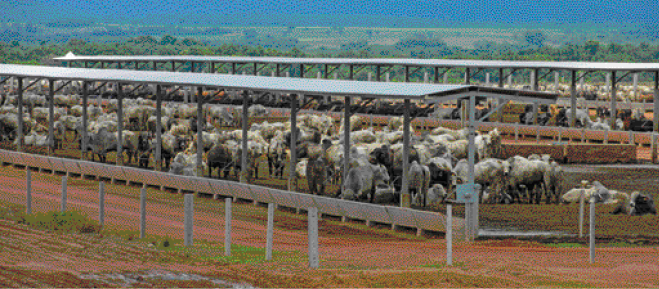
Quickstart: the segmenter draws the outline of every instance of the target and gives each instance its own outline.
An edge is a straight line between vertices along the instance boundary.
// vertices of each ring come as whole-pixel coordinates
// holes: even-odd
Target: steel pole
[[[590,262],[591,264],[594,263],[595,251],[595,208],[596,206],[594,198],[590,197],[590,216],[589,231],[590,238],[589,242]]]
[[[297,125],[296,115],[297,115],[297,94],[291,94],[291,112],[290,116],[291,122],[291,128],[290,153],[289,178],[288,185],[288,190],[293,192],[293,182],[297,182],[295,179],[295,172],[297,161],[296,147],[297,135],[296,131]]]
[[[156,91],[156,140],[155,153],[154,157],[156,164],[156,171],[162,171],[162,132],[161,134],[162,128],[162,123],[161,119],[162,115],[162,86],[157,84]]]
[[[54,86],[55,82],[53,79],[49,79],[49,98],[48,102],[49,114],[49,122],[48,133],[49,147],[48,151],[50,156],[52,156],[54,152],[55,148],[54,131],[53,132],[54,122]],[[60,140],[63,141],[64,139]]]
[[[468,171],[468,183],[473,186],[475,181],[474,173],[475,153],[475,135],[476,131],[475,110],[475,95],[470,95],[469,106],[470,109],[469,114],[469,123],[468,127],[469,133],[468,137],[469,139],[468,164],[469,166]],[[473,192],[476,199],[476,203],[470,204],[473,210],[472,215],[473,221],[472,219],[470,223],[473,229],[472,233],[474,237],[478,237],[478,207],[480,200],[479,192]]]
[[[17,78],[18,82],[18,93],[17,98],[18,114],[17,118],[18,122],[18,127],[17,136],[18,140],[17,151],[20,152],[22,151],[23,141],[24,140],[23,131],[24,124],[23,117],[23,78],[19,77]]]
[[[610,114],[611,112],[610,122],[610,126],[611,128],[615,128],[615,123],[617,116],[617,111],[616,107],[617,103],[617,88],[616,86],[617,82],[616,71],[611,71],[611,107]],[[657,116],[656,110],[654,113],[656,120],[656,114]],[[655,101],[655,107],[657,107],[657,103]]]
[[[659,132],[659,71],[655,71],[654,80],[654,98],[653,107],[654,105],[653,114],[653,131],[658,132]]]
[[[345,183],[345,178],[349,172],[350,166],[349,167],[350,161],[350,153],[349,155],[350,147],[350,129],[351,131],[350,123],[351,97],[344,97],[345,104],[344,109],[344,124],[343,139],[344,157],[343,161],[344,161],[341,181],[342,185],[341,188],[341,192],[344,192],[344,188],[343,184]]]
[[[203,176],[202,156],[204,151],[203,136],[202,134],[203,130],[203,126],[205,122],[203,118],[203,96],[202,92],[203,88],[201,86],[197,88],[197,154],[196,158],[197,166],[197,172],[196,176]]]
[[[577,71],[574,70],[570,71],[571,75],[570,91],[571,103],[571,114],[570,127],[574,128],[575,126],[576,128],[576,111],[577,107],[576,100],[576,72]]]
[[[82,156],[81,159],[86,159],[86,155],[88,143],[87,142],[88,119],[88,103],[87,105],[88,99],[88,82],[83,80],[83,86],[82,107],[83,111],[82,112],[82,122],[83,126],[81,135],[82,139],[81,146],[82,144],[81,152]],[[92,157],[93,160],[93,154]]]
[[[248,170],[247,166],[248,146],[248,100],[249,92],[245,90],[243,94],[242,117],[242,137],[241,160],[241,168],[240,183],[247,183],[247,178]]]
[[[403,160],[402,158],[403,166],[403,173],[402,177],[401,196],[400,207],[410,207],[410,197],[408,187],[408,179],[409,161],[410,139],[410,99],[404,99],[404,113],[403,136]]]
[[[117,120],[118,118],[117,127],[117,143],[123,143],[123,97],[124,99],[123,89],[120,83],[118,82],[116,83],[117,95]],[[117,157],[116,161],[119,166],[123,165],[123,158]],[[117,156],[121,155],[121,149],[118,145],[117,150]]]

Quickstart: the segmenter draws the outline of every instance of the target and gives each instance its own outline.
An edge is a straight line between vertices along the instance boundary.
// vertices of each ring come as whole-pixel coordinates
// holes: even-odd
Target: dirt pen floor
[[[615,207],[603,204],[597,207],[597,246],[594,264],[590,264],[586,237],[576,237],[578,205],[531,205],[527,204],[497,205],[485,204],[480,206],[480,229],[503,229],[509,231],[542,231],[559,232],[567,235],[537,237],[481,237],[472,243],[454,241],[453,266],[445,266],[445,237],[440,233],[417,237],[412,230],[392,231],[389,226],[366,227],[363,222],[351,221],[343,223],[338,219],[324,216],[319,225],[320,269],[307,269],[307,246],[306,215],[280,208],[275,215],[273,262],[263,258],[266,239],[267,208],[248,203],[234,203],[233,244],[245,246],[233,251],[241,260],[223,258],[224,222],[224,202],[208,198],[195,198],[195,245],[183,250],[183,196],[148,188],[147,239],[168,237],[175,244],[174,251],[155,248],[146,240],[117,238],[109,234],[56,234],[35,230],[12,221],[0,220],[0,287],[93,287],[135,286],[140,287],[215,287],[241,283],[257,287],[659,287],[659,216],[635,217],[609,214]],[[659,168],[647,165],[608,165],[602,166],[566,165],[568,186],[574,186],[582,180],[598,180],[610,188],[628,192],[639,190],[650,192],[659,200]],[[111,230],[130,230],[135,237],[139,228],[139,186],[106,184],[106,229]],[[69,178],[67,208],[81,211],[96,219],[98,215],[98,180]],[[33,212],[59,210],[60,176],[32,172]],[[26,187],[24,169],[7,166],[0,168],[0,203],[24,205]],[[158,281],[148,278],[154,272],[182,272],[192,276],[204,276],[208,279],[193,281]],[[454,207],[455,215],[463,216],[462,207]],[[429,209],[444,212],[444,206]],[[588,232],[588,217],[583,231]],[[219,279],[229,283],[210,282]]]

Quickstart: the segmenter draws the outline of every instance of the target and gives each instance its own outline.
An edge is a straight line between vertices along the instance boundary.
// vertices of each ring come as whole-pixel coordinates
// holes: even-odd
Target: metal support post
[[[343,176],[341,179],[342,184],[340,189],[343,194],[344,188],[343,184],[345,183],[345,177],[348,173],[350,168],[349,163],[350,165],[350,153],[349,155],[350,147],[350,134],[351,128],[350,121],[351,107],[351,103],[352,97],[345,97],[344,99],[345,103],[344,108],[344,127],[343,136],[344,134],[343,140],[344,156],[343,161],[344,159],[343,170]]]
[[[404,99],[404,113],[403,136],[403,173],[402,180],[400,207],[410,207],[410,197],[408,189],[408,182],[409,160],[410,134],[410,99]]]
[[[288,190],[290,191],[294,191],[293,186],[293,182],[298,183],[295,179],[295,172],[297,161],[296,147],[297,135],[296,129],[297,129],[297,94],[291,94],[291,112],[290,116],[291,120],[291,137],[290,150],[291,154],[290,159],[289,171]]]
[[[122,85],[118,82],[116,83],[117,95],[117,120],[118,118],[117,125],[117,143],[123,143],[123,99],[124,95]],[[123,158],[117,157],[116,161],[119,166],[123,166]],[[122,146],[117,146],[117,156],[123,155],[122,154]]]
[[[576,100],[576,93],[577,95],[576,88],[576,72],[577,71],[574,70],[570,71],[571,75],[570,89],[571,105],[570,127],[575,129],[576,125],[576,111],[577,107]]]
[[[655,132],[659,132],[659,71],[655,71],[654,80],[654,88],[653,117],[653,131]]]
[[[611,71],[611,107],[610,114],[611,112],[610,122],[610,126],[611,128],[615,128],[615,123],[617,116],[617,111],[616,107],[617,103],[617,82],[616,71]],[[655,114],[655,120],[657,114],[655,110],[654,116]],[[657,103],[655,101],[655,107],[657,107]]]
[[[197,87],[197,146],[196,165],[197,169],[196,176],[203,177],[203,171],[202,158],[204,145],[203,142],[203,134],[202,136],[203,129],[202,129],[205,124],[205,121],[203,117],[203,87],[199,86],[201,87]]]
[[[471,95],[469,102],[469,129],[468,142],[469,140],[468,149],[469,147],[468,156],[468,184],[473,185],[475,184],[474,170],[475,158],[475,136],[476,132],[475,113],[475,101],[476,103],[475,95]],[[474,192],[474,197],[475,195],[477,201],[471,204],[472,210],[472,219],[469,223],[473,229],[471,233],[472,235],[472,239],[478,237],[478,230],[479,226],[478,222],[479,216],[479,207],[480,197],[478,192]]]
[[[243,94],[242,123],[242,137],[241,160],[241,166],[240,183],[247,183],[248,177],[248,173],[249,171],[247,166],[248,146],[248,100],[249,92],[245,91]]]
[[[24,139],[23,132],[24,127],[23,112],[23,78],[18,77],[18,91],[17,100],[18,114],[17,118],[18,122],[17,137],[18,142],[16,151],[21,152],[23,144]]]
[[[55,148],[55,143],[53,127],[54,127],[54,88],[55,82],[52,78],[48,80],[49,86],[49,97],[48,102],[49,116],[48,139],[49,144],[48,147],[48,155],[51,156],[53,155]],[[63,141],[63,139],[59,141]],[[62,146],[63,148],[63,143]]]
[[[87,144],[88,138],[87,140],[88,122],[88,82],[83,80],[83,84],[82,107],[82,131],[81,135],[82,139],[81,146],[81,152],[82,156],[81,159],[85,160],[87,156],[86,154],[87,150],[88,142]]]
[[[557,71],[555,71],[554,74],[554,88],[556,92],[558,92],[560,88],[559,84],[560,78],[560,73]]]
[[[470,77],[471,79],[470,70],[471,70],[470,67],[466,67],[465,70],[465,77],[464,75],[465,80],[465,84],[468,85],[470,84]]]
[[[154,157],[156,165],[156,171],[163,171],[162,164],[162,105],[162,89],[161,85],[157,85],[156,90],[156,144],[155,153]]]

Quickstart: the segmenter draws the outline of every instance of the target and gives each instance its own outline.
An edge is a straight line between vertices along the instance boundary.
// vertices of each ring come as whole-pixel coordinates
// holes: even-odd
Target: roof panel
[[[288,93],[352,96],[376,98],[402,98],[419,99],[429,97],[441,98],[449,95],[486,89],[481,87],[468,85],[446,85],[415,83],[381,82],[369,82],[338,80],[323,80],[300,78],[292,78],[196,73],[107,69],[64,68],[59,67],[0,64],[0,75],[90,81],[131,82],[138,83],[150,83],[168,85],[220,87],[227,89],[281,92]],[[490,93],[506,95],[524,95],[553,101],[557,98],[556,94],[511,90],[492,88],[486,88]]]
[[[300,64],[330,64],[335,65],[342,64],[365,65],[390,65],[440,67],[467,67],[490,68],[514,68],[572,70],[583,70],[606,71],[616,70],[623,71],[659,71],[659,63],[632,63],[610,62],[563,62],[541,61],[517,61],[495,60],[467,60],[445,59],[394,59],[390,58],[376,59],[328,58],[294,58],[272,57],[246,57],[224,56],[196,56],[192,55],[182,56],[68,56],[54,58],[55,60],[94,61],[183,61],[206,62],[259,63]]]

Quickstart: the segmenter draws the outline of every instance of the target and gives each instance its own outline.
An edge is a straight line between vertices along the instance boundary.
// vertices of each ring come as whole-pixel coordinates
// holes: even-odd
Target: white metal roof
[[[491,68],[538,69],[570,70],[591,71],[659,71],[659,63],[633,63],[611,62],[563,62],[541,61],[517,61],[495,60],[467,60],[445,59],[397,59],[387,58],[377,59],[341,58],[295,58],[273,57],[248,57],[226,56],[198,56],[192,55],[178,56],[102,56],[79,56],[66,54],[66,56],[54,58],[56,60],[67,61],[109,61],[116,62],[139,61],[182,61],[230,63],[268,63],[291,64],[326,64],[335,65],[342,64],[365,65],[393,65],[423,67],[456,67]]]
[[[528,101],[555,102],[557,94],[528,91],[522,91],[466,85],[445,85],[416,83],[378,82],[367,82],[340,80],[323,80],[299,78],[277,78],[273,77],[177,72],[123,70],[115,69],[92,69],[4,64],[0,64],[0,75],[66,80],[122,82],[131,83],[146,83],[168,85],[219,87],[226,89],[246,90],[321,95],[352,96],[374,98],[399,98],[420,99],[428,97],[446,99],[454,99],[461,95],[475,91],[490,94],[495,97],[500,97],[504,96]]]

